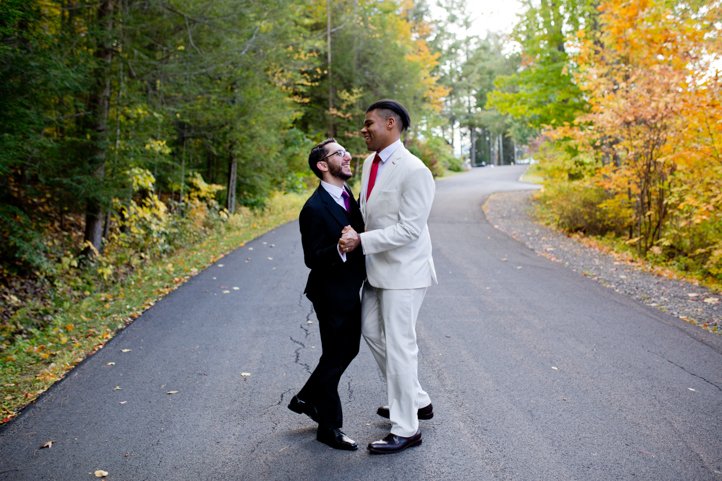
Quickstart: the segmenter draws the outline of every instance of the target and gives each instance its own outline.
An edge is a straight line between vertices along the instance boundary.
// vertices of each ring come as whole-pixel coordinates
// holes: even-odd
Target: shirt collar
[[[339,187],[333,184],[321,180],[321,184],[325,189],[333,198],[337,200],[342,199],[342,194],[344,190],[344,187]]]
[[[377,152],[383,163],[385,163],[399,147],[403,145],[400,139],[397,140],[379,152]]]

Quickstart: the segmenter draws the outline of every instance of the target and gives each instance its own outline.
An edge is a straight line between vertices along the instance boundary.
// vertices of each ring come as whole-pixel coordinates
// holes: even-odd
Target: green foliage
[[[538,196],[540,207],[539,213],[546,221],[555,225],[567,232],[580,232],[591,235],[601,235],[611,232],[623,233],[626,226],[623,208],[615,209],[613,200],[605,189],[590,180],[590,176],[599,165],[594,157],[582,155],[570,141],[548,141],[541,146],[535,157],[539,162],[537,170],[544,180],[544,188]]]
[[[432,44],[441,53],[438,71],[440,82],[449,90],[444,100],[443,114],[446,118],[445,125],[439,126],[447,139],[454,139],[456,126],[461,130],[463,148],[469,146],[468,157],[472,165],[495,164],[508,164],[514,160],[515,144],[525,144],[529,138],[512,117],[488,106],[488,97],[493,92],[496,79],[513,73],[519,68],[520,55],[505,53],[505,40],[502,36],[490,33],[484,38],[472,35],[473,22],[464,2],[457,0],[447,0],[441,3],[446,15],[437,25],[438,30]]]
[[[2,239],[2,248],[0,252],[0,261],[4,270],[7,269],[9,274],[16,272],[20,266],[35,270],[42,269],[46,266],[47,262],[45,255],[46,250],[39,232],[34,229],[28,216],[20,209],[12,205],[0,203],[0,239]]]
[[[567,232],[579,232],[589,235],[603,235],[613,231],[620,235],[625,229],[624,218],[610,215],[610,209],[605,209],[601,207],[608,199],[608,195],[604,189],[584,181],[571,181],[569,182],[552,184],[545,187],[538,197],[541,209],[540,214],[543,218]]]
[[[463,165],[462,160],[454,156],[449,145],[442,139],[437,137],[433,137],[427,140],[419,140],[407,146],[411,152],[422,160],[429,168],[435,177],[443,176],[446,169],[458,172],[463,170]]]
[[[547,126],[557,126],[574,121],[577,116],[588,108],[581,91],[574,81],[572,74],[575,65],[569,60],[568,51],[569,43],[580,30],[592,30],[596,28],[597,14],[595,3],[589,0],[564,0],[557,2],[542,1],[539,5],[528,4],[523,18],[516,28],[514,37],[522,47],[521,67],[517,72],[499,77],[495,82],[496,90],[489,95],[487,106],[513,118],[528,128],[538,131]]]
[[[366,107],[380,98],[395,98],[405,105],[412,116],[412,127],[406,140],[411,141],[428,133],[424,129],[425,122],[436,122],[435,114],[441,95],[432,72],[437,56],[429,50],[426,41],[429,36],[429,29],[425,19],[426,11],[423,2],[382,1],[332,2],[317,0],[309,3],[307,11],[311,24],[311,31],[319,43],[310,45],[319,63],[317,68],[306,72],[306,104],[296,125],[312,137],[319,140],[328,136],[336,137],[349,151],[360,154],[367,150],[359,132],[363,122]],[[327,4],[331,6],[330,36],[327,26],[328,14]],[[328,62],[328,43],[330,43],[330,66]]]
[[[131,270],[119,263],[138,253],[131,250],[108,252],[96,259],[95,264],[82,266],[73,254],[64,255],[51,267],[55,277],[53,284],[42,287],[53,291],[44,302],[39,296],[21,306],[20,299],[0,293],[0,299],[13,307],[13,315],[0,324],[0,375],[4,395],[0,402],[0,419],[11,417],[22,407],[30,402],[90,353],[95,351],[111,338],[114,332],[124,327],[158,299],[224,254],[263,233],[296,217],[309,192],[299,195],[271,196],[264,211],[255,213],[242,209],[222,222],[217,222],[200,237],[163,256],[146,256]]]
[[[280,0],[253,2],[190,0],[175,3],[166,0],[122,1],[7,0],[0,3],[0,291],[0,336],[19,342],[49,328],[53,336],[72,337],[60,321],[72,304],[81,303],[95,291],[111,290],[137,274],[144,267],[222,231],[239,227],[239,216],[227,212],[240,209],[243,220],[272,211],[276,192],[302,192],[316,181],[306,165],[310,147],[331,132],[359,159],[366,150],[358,132],[367,105],[381,97],[396,97],[412,111],[413,127],[405,141],[418,147],[437,174],[459,166],[433,128],[443,123],[437,113],[444,92],[433,73],[437,57],[426,44],[431,34],[425,4],[398,0],[343,2]],[[27,347],[35,357],[47,354],[46,342]],[[326,37],[327,5],[332,9],[330,53]]]
[[[560,61],[544,63],[527,68],[515,74],[506,76],[500,76],[495,83],[496,90],[489,95],[488,106],[497,110],[519,121],[531,129],[540,130],[546,126],[556,126],[572,122],[580,112],[586,108],[581,92],[566,71],[568,62],[564,58]]]

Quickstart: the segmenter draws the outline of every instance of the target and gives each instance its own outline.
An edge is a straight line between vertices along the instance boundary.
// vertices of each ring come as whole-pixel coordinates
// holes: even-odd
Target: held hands
[[[360,238],[357,232],[349,225],[348,225],[343,228],[341,237],[338,242],[339,248],[342,252],[348,253],[356,249],[360,244]]]

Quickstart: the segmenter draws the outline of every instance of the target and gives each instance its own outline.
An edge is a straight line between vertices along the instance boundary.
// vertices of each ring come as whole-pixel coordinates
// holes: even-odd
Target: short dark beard
[[[345,181],[352,177],[352,175],[344,173],[342,169],[341,165],[336,166],[335,164],[328,163],[329,170],[328,171],[330,175],[339,179]]]

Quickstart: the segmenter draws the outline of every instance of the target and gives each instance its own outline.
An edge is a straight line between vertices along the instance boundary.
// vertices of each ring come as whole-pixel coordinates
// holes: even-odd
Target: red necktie
[[[377,152],[373,161],[367,188],[367,202],[375,183],[378,171],[378,168],[381,161],[380,157]]]

